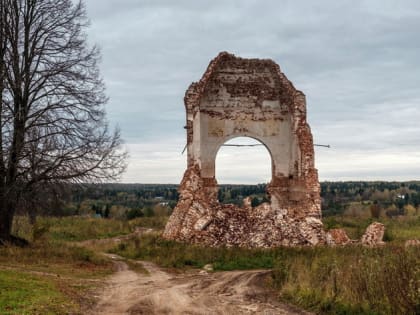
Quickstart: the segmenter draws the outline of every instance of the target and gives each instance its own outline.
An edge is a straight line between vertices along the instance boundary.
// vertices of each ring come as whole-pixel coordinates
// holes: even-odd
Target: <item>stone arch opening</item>
[[[218,184],[218,201],[223,204],[234,204],[242,207],[244,198],[248,198],[254,208],[255,207],[270,200],[266,188],[272,179],[272,157],[270,151],[260,140],[249,137],[233,137],[220,146],[216,154],[215,165],[215,177]],[[234,145],[240,145],[239,147]]]
[[[215,160],[215,178],[219,184],[239,184],[268,183],[272,180],[273,174],[273,160],[270,151],[260,140],[249,137],[237,136],[239,137],[233,137],[225,141],[217,150]],[[238,172],[242,170],[245,172],[257,165],[254,163],[258,163],[258,169],[247,176],[241,176],[241,174],[233,173],[229,176],[224,176],[224,172],[231,170]],[[236,147],[233,145],[241,145],[244,147]],[[222,158],[226,164],[222,164]],[[225,162],[230,162],[229,164]]]

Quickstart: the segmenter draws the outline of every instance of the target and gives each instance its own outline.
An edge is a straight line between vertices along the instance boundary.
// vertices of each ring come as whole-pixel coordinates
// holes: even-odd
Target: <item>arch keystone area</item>
[[[188,165],[179,189],[180,197],[177,205],[166,226],[163,236],[168,239],[197,243],[202,243],[213,246],[222,245],[252,247],[269,247],[283,245],[287,246],[326,243],[326,234],[321,223],[320,190],[317,171],[314,166],[314,152],[312,134],[306,120],[306,105],[305,96],[301,91],[297,90],[281,71],[278,65],[272,60],[248,59],[240,58],[226,52],[222,52],[212,60],[200,81],[190,85],[185,95]],[[215,159],[220,146],[230,139],[241,136],[254,138],[266,146],[272,158],[272,178],[266,189],[271,201],[254,208],[245,201],[243,207],[220,204],[217,198],[218,186],[215,177]]]

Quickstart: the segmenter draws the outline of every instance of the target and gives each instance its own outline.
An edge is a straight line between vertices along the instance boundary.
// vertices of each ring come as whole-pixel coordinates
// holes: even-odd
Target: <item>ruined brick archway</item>
[[[314,164],[314,153],[312,136],[306,120],[306,106],[304,94],[296,89],[281,71],[277,64],[270,60],[243,59],[227,53],[221,53],[210,63],[200,82],[191,84],[185,95],[188,165],[180,186],[180,199],[165,229],[164,237],[184,241],[205,243],[210,245],[269,246],[307,244],[316,244],[325,241],[325,234],[322,229],[320,205],[320,190],[317,173]],[[241,136],[254,138],[265,145],[272,158],[272,178],[267,190],[271,202],[253,209],[246,200],[241,208],[233,205],[221,205],[217,199],[217,183],[215,177],[215,161],[218,150],[227,140]]]

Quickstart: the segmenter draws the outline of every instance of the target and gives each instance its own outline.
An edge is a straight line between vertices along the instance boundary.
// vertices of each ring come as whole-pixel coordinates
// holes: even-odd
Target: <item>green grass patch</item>
[[[378,219],[353,217],[349,216],[332,216],[323,218],[324,225],[327,230],[335,228],[343,228],[348,234],[351,239],[360,239],[368,226],[375,221],[383,223],[385,226],[385,231],[384,240],[387,242],[394,242],[401,243],[410,239],[420,239],[420,216],[404,216],[392,218],[382,218]]]
[[[401,242],[406,240],[415,239],[420,239],[420,216],[415,217],[401,217],[399,218],[386,220],[384,223],[386,227],[386,234],[390,241]]]
[[[61,241],[39,240],[24,248],[9,246],[0,247],[0,314],[82,314],[81,308],[85,304],[91,304],[93,298],[89,292],[102,284],[96,281],[112,273],[114,267],[113,263],[101,255],[91,250]]]
[[[69,276],[83,278],[102,277],[111,273],[113,266],[112,262],[105,258],[101,255],[90,250],[78,246],[57,242],[37,242],[26,248],[12,247],[0,247],[0,266],[17,268],[58,274],[64,276]]]
[[[129,221],[123,220],[85,217],[80,216],[62,217],[39,217],[34,225],[30,225],[28,217],[24,216],[16,216],[14,220],[13,229],[13,234],[30,241],[35,241],[47,239],[57,241],[81,241],[93,239],[101,239],[110,238],[131,233],[138,227],[149,228],[161,230],[165,227],[168,217],[164,216],[147,217],[137,218]]]
[[[273,283],[285,300],[320,314],[418,314],[420,307],[420,248],[405,248],[399,245],[389,245],[378,248],[367,248],[355,246],[350,247],[336,248],[308,249],[309,253],[304,253],[284,262],[282,266],[274,269],[273,275],[280,273],[279,277],[273,276]]]
[[[200,268],[209,263],[213,264],[215,270],[237,270],[271,268],[274,266],[275,254],[272,250],[256,249],[251,250],[240,248],[212,248],[195,245],[191,245],[162,239],[158,233],[151,233],[138,237],[134,237],[128,241],[119,244],[109,251],[127,258],[152,261],[163,267],[176,268],[184,268],[191,267]]]
[[[154,216],[150,217],[143,217],[134,219],[129,221],[130,226],[133,227],[139,227],[150,228],[158,230],[163,230],[169,218],[168,216]]]
[[[40,227],[46,227],[48,236],[53,240],[72,241],[81,241],[91,239],[95,239],[108,238],[120,235],[128,234],[132,231],[127,221],[124,221],[112,219],[90,218],[80,217],[73,217],[55,218],[49,217],[51,218],[40,218],[36,224]]]
[[[112,273],[114,266],[112,262],[99,253],[101,245],[106,248],[115,243],[104,239],[131,233],[138,227],[145,227],[162,228],[166,222],[167,218],[142,218],[131,221],[83,217],[64,217],[60,218],[46,217],[39,217],[35,225],[31,226],[27,217],[19,216],[14,219],[13,233],[30,241],[30,246],[23,248],[11,246],[0,247],[0,314],[81,314],[78,310],[84,302],[91,303],[91,290],[102,284],[98,280]],[[147,273],[143,266],[133,261],[127,261],[131,268],[137,272]],[[91,245],[84,247],[75,242],[99,238],[98,242],[93,241]]]
[[[316,314],[347,315],[375,315],[386,314],[386,312],[380,313],[373,310],[367,305],[360,305],[362,304],[353,305],[340,301],[335,298],[325,297],[317,291],[297,289],[283,292],[281,296],[283,301],[304,307],[305,309],[316,312]]]
[[[0,270],[0,314],[17,314],[21,315],[26,314],[73,314],[80,313],[79,307],[67,297],[61,293],[55,282],[47,278],[22,272],[18,272],[9,270]]]
[[[137,261],[128,259],[125,261],[131,270],[136,272],[140,274],[149,275],[150,275],[149,271],[143,266],[143,264]]]

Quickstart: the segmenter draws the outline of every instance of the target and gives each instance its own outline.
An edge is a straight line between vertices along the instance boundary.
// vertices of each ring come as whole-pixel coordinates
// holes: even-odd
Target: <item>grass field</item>
[[[36,275],[25,272],[17,272],[14,270],[0,270],[0,314],[51,314],[78,313],[78,305],[61,292],[57,282],[44,276]]]
[[[85,314],[84,310],[90,307],[94,303],[94,299],[90,297],[92,292],[100,286],[100,282],[91,282],[93,279],[90,274],[83,278],[79,278],[80,272],[74,278],[72,275],[62,276],[62,270],[68,270],[67,275],[72,270],[78,270],[70,266],[59,266],[59,268],[50,265],[49,272],[42,272],[34,270],[30,265],[23,268],[20,266],[10,269],[0,266],[0,314]],[[91,272],[95,268],[90,268]]]
[[[16,217],[14,223],[14,234],[30,241],[30,247],[22,248],[12,246],[0,247],[0,314],[83,314],[94,301],[91,293],[102,285],[105,277],[113,272],[113,264],[97,252],[110,247],[109,245],[102,247],[93,245],[88,248],[79,246],[77,242],[93,239],[100,239],[129,234],[137,227],[148,227],[162,229],[166,221],[167,217],[159,217],[141,218],[130,221],[84,217],[65,217],[61,218],[47,217],[40,217],[34,226],[30,225],[27,217]],[[127,261],[131,268],[138,272],[147,272],[141,265],[134,262]]]
[[[99,280],[112,273],[113,265],[101,256],[89,250],[55,241],[43,241],[32,244],[28,248],[8,247],[0,247],[0,314],[83,314],[84,308],[92,304],[93,300],[89,298],[89,293],[101,284]]]
[[[91,239],[96,239],[107,238],[130,233],[132,229],[128,221],[124,221],[113,219],[104,219],[87,217],[74,216],[70,217],[42,217],[38,218],[36,223],[33,227],[29,223],[27,217],[19,217],[15,218],[14,226],[15,234],[31,241],[36,241],[40,238],[44,237],[50,240],[61,241],[81,241]]]
[[[412,239],[420,239],[420,216],[403,216],[390,219],[391,218],[370,219],[353,217],[349,216],[331,216],[323,219],[323,222],[326,229],[339,228],[344,228],[348,234],[350,238],[356,239],[360,239],[366,228],[370,224],[374,221],[382,222],[385,226],[385,232],[384,239],[386,242],[397,243],[402,243],[407,240]]]
[[[321,314],[420,314],[420,251],[418,247],[405,248],[403,244],[406,239],[420,239],[420,220],[417,216],[395,219],[383,219],[387,229],[385,237],[388,242],[387,246],[376,248],[367,248],[359,246],[335,247],[257,249],[223,248],[212,248],[190,245],[163,240],[157,231],[119,243],[111,251],[131,259],[149,260],[168,268],[201,268],[210,262],[215,270],[273,269],[270,286],[277,291],[280,299]],[[103,279],[112,272],[112,264],[95,251],[110,248],[109,244],[103,248],[93,246],[89,249],[78,246],[77,241],[106,238],[130,233],[140,226],[162,230],[167,218],[163,217],[142,218],[129,221],[70,217],[66,218],[40,218],[34,227],[30,226],[25,218],[16,218],[15,233],[32,241],[28,248],[0,247],[0,314],[83,314],[94,301],[91,292],[103,285]],[[359,238],[371,220],[346,217],[329,217],[323,220],[327,228],[343,227],[352,238]],[[139,272],[144,272],[143,266],[128,262]]]
[[[91,250],[78,246],[69,241],[82,240],[92,238],[102,238],[122,234],[128,234],[131,230],[127,223],[113,220],[88,219],[75,217],[61,218],[39,218],[35,226],[30,226],[26,217],[17,217],[14,223],[14,233],[25,238],[31,242],[30,246],[25,248],[10,246],[0,247],[0,314],[85,314],[84,310],[94,303],[90,293],[103,283],[102,279],[113,272],[113,264],[102,256]]]

